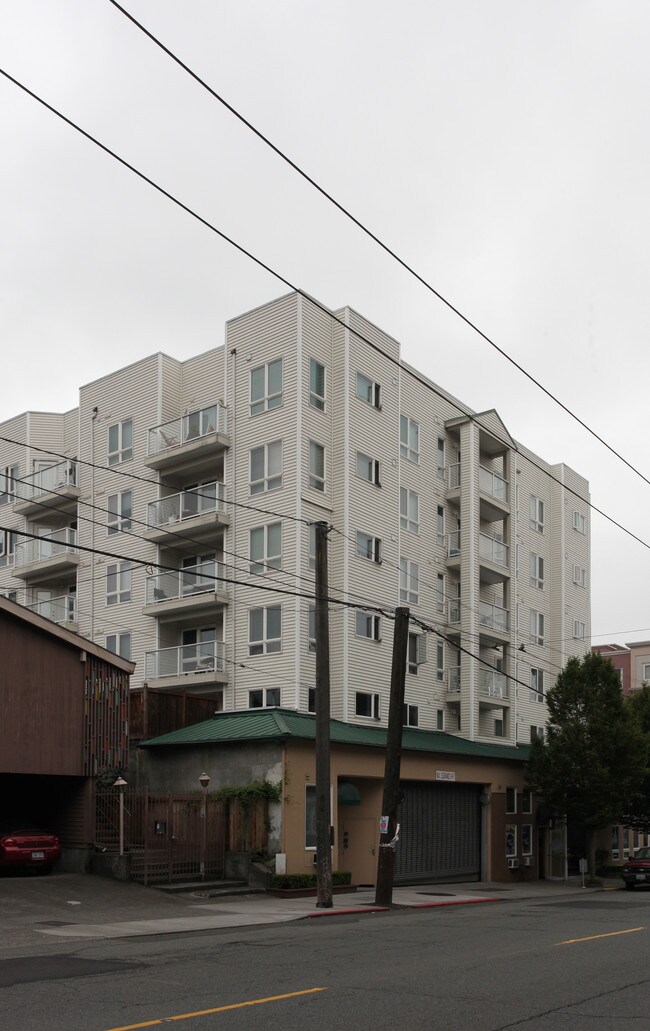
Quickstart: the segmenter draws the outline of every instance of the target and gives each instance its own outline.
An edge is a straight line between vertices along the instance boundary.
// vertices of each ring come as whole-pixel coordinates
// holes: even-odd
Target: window
[[[506,814],[517,814],[517,795],[516,788],[512,787],[506,787]]]
[[[504,722],[503,718],[496,718],[494,721],[494,737],[504,737]]]
[[[16,482],[19,478],[19,465],[9,465],[0,471],[0,505],[10,504],[14,499]]]
[[[321,492],[325,492],[325,450],[323,446],[313,441],[309,441],[309,487]]]
[[[573,583],[578,586],[584,588],[586,584],[586,570],[579,565],[575,564],[573,566]]]
[[[417,675],[419,665],[423,664],[426,660],[426,655],[427,637],[423,634],[410,632],[408,635],[407,656],[407,671],[411,674]]]
[[[578,533],[585,534],[585,516],[577,511],[573,511],[573,527]]]
[[[573,638],[579,640],[585,640],[586,626],[584,622],[575,620],[573,622]]]
[[[281,488],[283,480],[283,450],[282,441],[280,440],[251,449],[250,454],[250,491],[252,495]]]
[[[316,566],[316,523],[311,523],[308,528],[308,565],[309,569],[315,570]]]
[[[356,692],[355,699],[355,713],[357,717],[377,719],[380,719],[380,696],[378,693]]]
[[[530,578],[531,586],[542,590],[544,586],[544,561],[543,557],[532,552],[530,554]]]
[[[531,702],[544,702],[544,670],[536,668],[531,668],[530,673],[530,686],[531,688],[529,696]]]
[[[15,551],[16,547],[16,532],[8,530],[0,530],[0,568],[14,564]]]
[[[218,667],[218,663],[222,665],[221,656],[219,652],[219,642],[217,642],[215,625],[189,628],[182,631],[181,664],[181,670],[183,674],[190,674],[206,672],[214,672]]]
[[[281,703],[281,693],[279,688],[273,688],[269,689],[255,689],[249,691],[249,708],[278,707]]]
[[[361,611],[357,611],[355,615],[356,635],[364,638],[381,641],[381,622],[379,614],[372,614]]]
[[[400,455],[412,462],[417,464],[419,461],[419,424],[406,416],[400,415]]]
[[[133,456],[133,427],[132,420],[128,420],[114,424],[108,428],[108,466],[131,460]]]
[[[418,564],[409,560],[404,558],[400,558],[399,591],[400,601],[414,604],[418,604],[419,590],[419,568]]]
[[[128,561],[107,565],[107,592],[106,601],[107,605],[112,605],[131,601],[131,566]]]
[[[514,824],[506,824],[505,833],[505,853],[507,858],[517,857],[517,826]]]
[[[642,665],[642,677],[644,683],[650,682],[650,663],[646,663]]]
[[[358,451],[356,457],[356,472],[357,476],[377,486],[381,486],[380,477],[380,465],[379,460],[370,457]]]
[[[436,679],[440,682],[444,681],[445,676],[444,661],[444,646],[443,642],[439,641],[436,644]]]
[[[254,416],[276,408],[281,407],[283,399],[282,392],[282,360],[281,358],[255,368],[250,371],[250,415]]]
[[[127,632],[108,635],[106,638],[106,649],[118,655],[127,660],[131,660],[131,634]]]
[[[281,630],[282,624],[281,605],[255,608],[249,611],[249,655],[254,656],[281,651]]]
[[[249,533],[250,561],[250,572],[256,574],[264,573],[268,569],[282,569],[282,522],[275,522],[263,526],[252,528]]]
[[[444,710],[438,709],[436,712],[436,728],[439,732],[444,730]]]
[[[612,832],[611,851],[612,859],[619,859],[619,827],[616,825],[612,827]]]
[[[544,727],[537,725],[531,725],[530,730],[530,741],[532,742],[536,740],[544,741]]]
[[[436,583],[436,611],[439,613],[444,613],[445,609],[445,581],[444,574],[438,573]]]
[[[317,843],[316,820],[316,786],[311,784],[305,784],[305,849],[316,849]]]
[[[523,814],[531,814],[533,810],[532,809],[532,793],[530,789],[523,789],[522,794],[522,808],[521,810]]]
[[[207,553],[202,555],[190,555],[183,557],[181,564],[182,568],[181,580],[183,596],[217,591],[217,580],[222,578],[216,576],[215,553]],[[158,591],[163,597],[158,597],[154,588],[154,599],[159,600],[164,600],[165,595],[163,578],[169,574],[164,574],[158,579],[159,586]]]
[[[313,358],[309,358],[309,405],[321,411],[325,411],[325,367]]]
[[[381,539],[368,534],[362,531],[357,531],[356,538],[356,554],[361,557],[377,563],[381,563]]]
[[[310,713],[315,713],[316,709],[316,693],[315,688],[308,688],[308,692],[307,711]]]
[[[437,443],[437,474],[439,478],[444,479],[445,477],[445,442],[443,438],[438,438]]]
[[[380,385],[359,372],[358,371],[356,379],[356,396],[363,400],[377,409],[381,409],[381,394]]]
[[[437,506],[437,543],[444,546],[445,526],[445,514],[443,506]]]
[[[418,494],[400,486],[400,527],[414,533],[418,533],[419,527],[419,498]]]
[[[530,528],[540,533],[544,533],[544,502],[540,499],[533,495],[530,495]]]
[[[308,611],[308,651],[312,653],[316,653],[316,606],[311,604],[310,603]]]
[[[408,727],[418,727],[418,717],[419,713],[418,706],[409,704],[403,704],[403,726]]]
[[[107,520],[108,536],[131,529],[132,503],[132,493],[130,490],[108,496],[107,503],[108,514]]]
[[[521,829],[522,833],[522,856],[532,856],[532,824],[523,824]]]
[[[538,611],[530,609],[530,642],[534,644],[538,644],[542,645],[544,642],[544,614]]]

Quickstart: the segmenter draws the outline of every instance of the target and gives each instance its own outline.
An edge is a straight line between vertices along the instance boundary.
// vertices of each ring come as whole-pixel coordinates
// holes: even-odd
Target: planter
[[[266,893],[282,898],[313,898],[317,897],[317,888],[299,888],[293,889],[271,888],[267,888]],[[332,891],[333,894],[342,894],[355,893],[357,890],[357,886],[351,885],[333,886]]]

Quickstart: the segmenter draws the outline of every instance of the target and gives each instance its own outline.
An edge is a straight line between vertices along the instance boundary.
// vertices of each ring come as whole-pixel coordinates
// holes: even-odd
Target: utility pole
[[[317,522],[316,527],[316,559],[315,582],[316,607],[315,616],[316,654],[315,703],[316,718],[315,740],[316,778],[317,908],[332,908],[331,831],[330,766],[330,663],[328,576],[328,526],[326,522]]]
[[[395,611],[395,619],[392,661],[389,714],[386,747],[382,816],[389,819],[380,837],[375,899],[375,905],[392,906],[395,857],[395,839],[397,831],[397,811],[401,799],[400,784],[403,714],[410,609],[406,607],[398,607]]]

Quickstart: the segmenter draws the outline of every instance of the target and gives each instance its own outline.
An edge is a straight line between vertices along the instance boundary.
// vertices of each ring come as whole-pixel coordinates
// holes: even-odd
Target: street
[[[497,1031],[520,1026],[529,1031],[606,1028],[610,1031],[629,1031],[647,1026],[650,891],[614,891],[528,899],[502,898],[496,903],[330,917],[263,927],[254,926],[147,937],[70,942],[44,938],[42,949],[33,945],[0,951],[0,1027],[27,1031],[107,1031],[173,1024],[191,1031],[210,1029],[345,1029],[393,1028]]]

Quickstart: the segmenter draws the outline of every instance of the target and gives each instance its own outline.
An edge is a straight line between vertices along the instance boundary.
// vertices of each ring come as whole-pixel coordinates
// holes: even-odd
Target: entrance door
[[[345,814],[340,818],[339,831],[341,837],[340,860],[341,869],[352,872],[352,884],[363,885],[374,885],[376,880],[377,858],[379,838],[378,822],[376,817],[361,817],[345,811],[347,807],[338,811]]]

